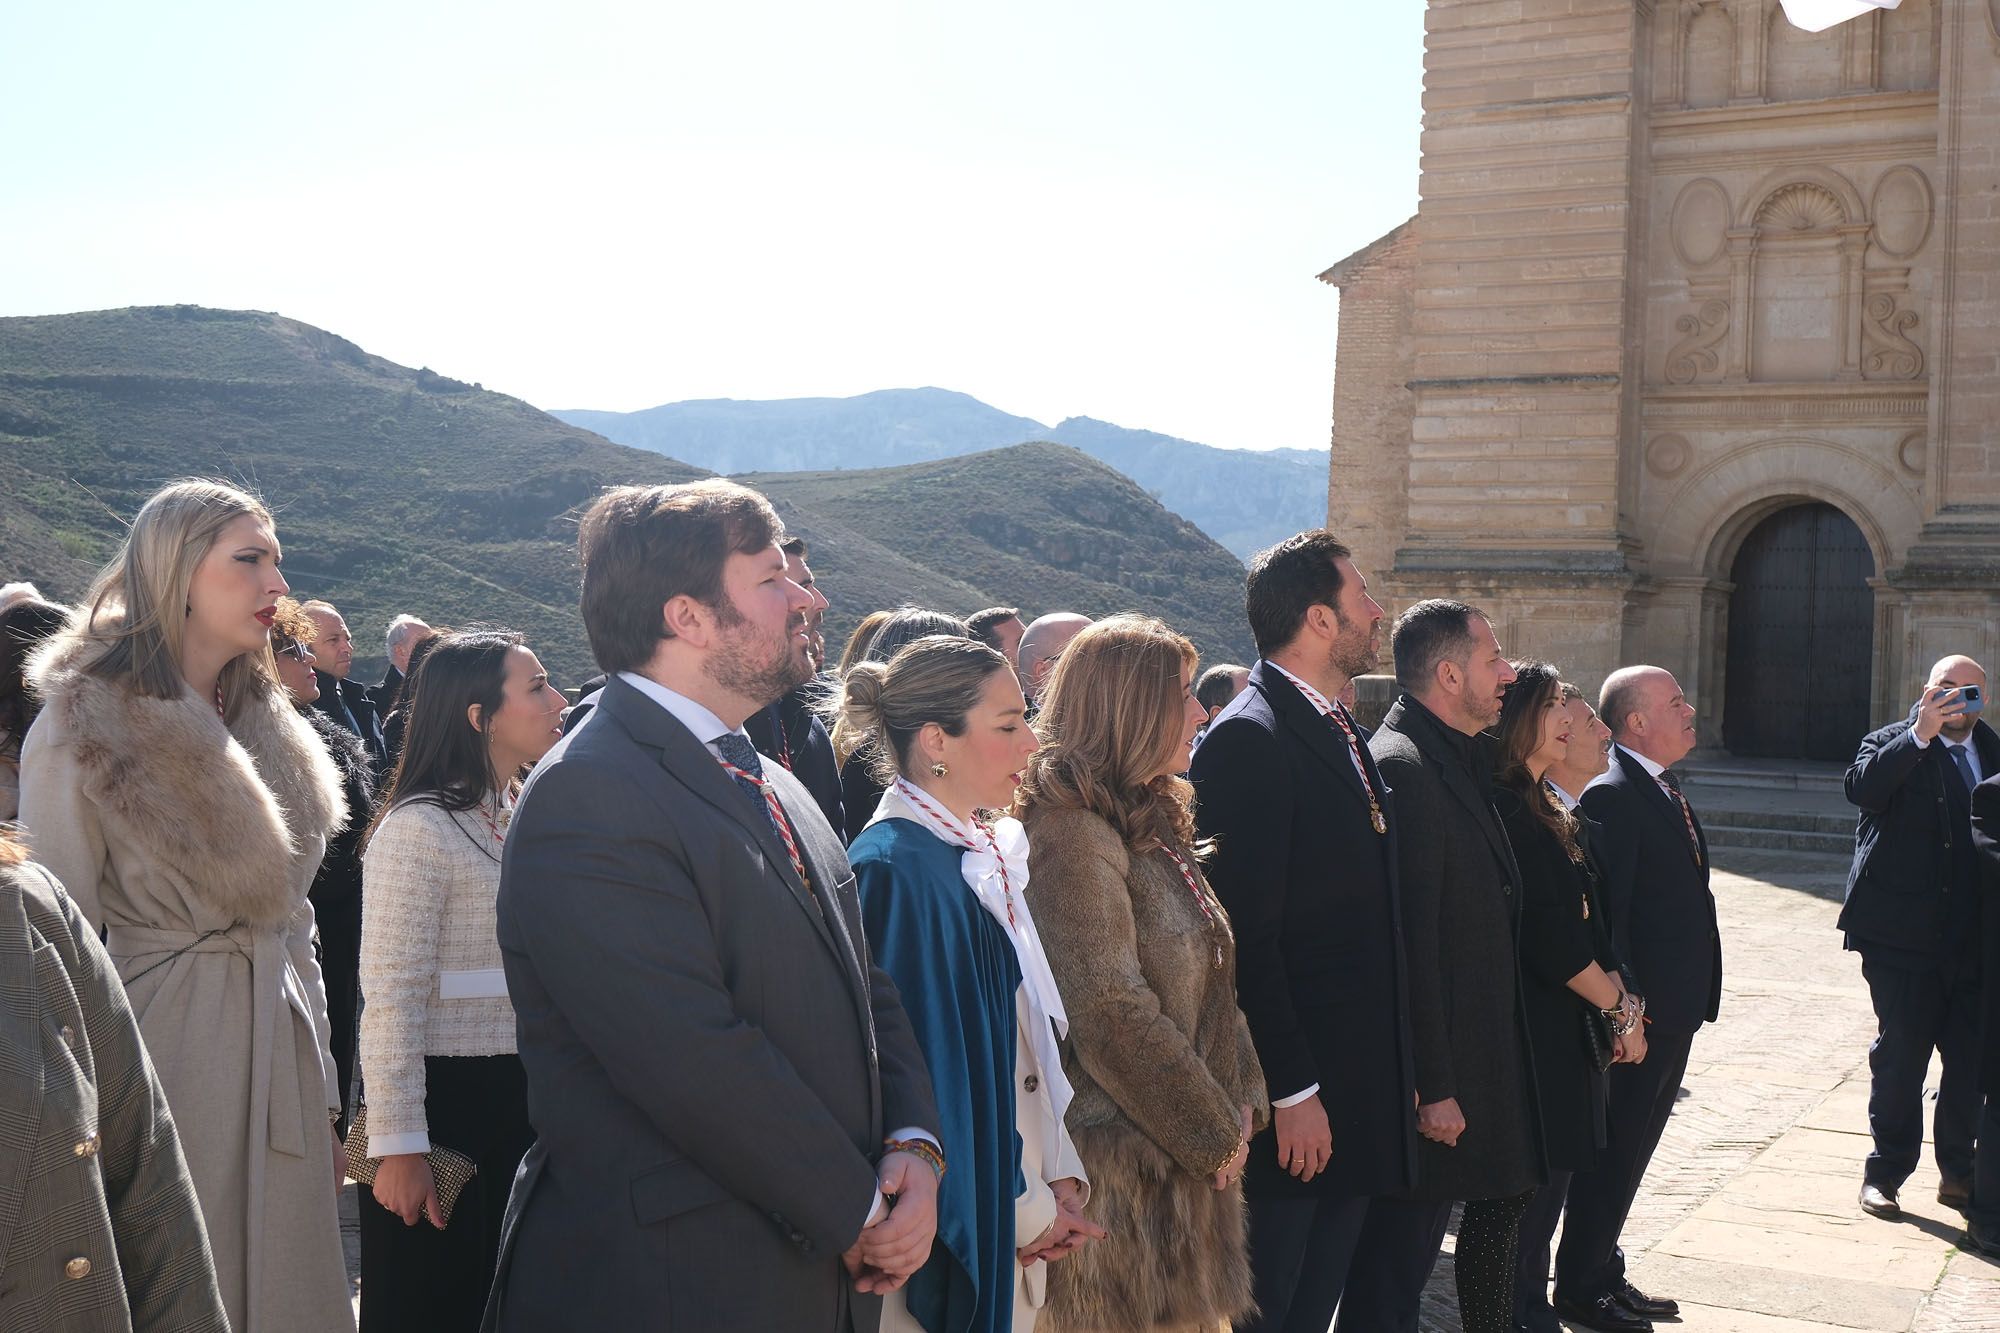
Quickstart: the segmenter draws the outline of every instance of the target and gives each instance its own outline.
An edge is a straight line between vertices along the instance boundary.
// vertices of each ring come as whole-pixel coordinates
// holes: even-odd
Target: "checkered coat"
[[[228,1333],[204,1224],[173,1121],[118,977],[96,936],[52,877],[32,864],[5,865],[8,844],[0,839],[0,1328],[10,1333]]]

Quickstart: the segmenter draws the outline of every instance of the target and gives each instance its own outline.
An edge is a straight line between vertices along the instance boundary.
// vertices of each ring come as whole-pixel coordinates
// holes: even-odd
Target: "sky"
[[[1329,433],[1337,296],[1314,275],[1410,216],[1416,204],[1423,5],[1414,0],[1213,3],[1013,0],[1004,3],[561,3],[272,5],[17,4],[0,10],[7,96],[0,100],[0,317],[179,302],[275,311],[336,332],[376,354],[511,393],[541,407],[631,410],[684,398],[840,396],[934,384],[1050,424],[1078,414],[1236,448],[1324,447]]]

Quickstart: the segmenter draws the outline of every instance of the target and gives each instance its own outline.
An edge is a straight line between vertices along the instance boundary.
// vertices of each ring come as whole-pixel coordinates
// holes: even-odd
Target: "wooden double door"
[[[1858,526],[1839,509],[1826,503],[1804,503],[1781,509],[1761,521],[1746,537],[1732,565],[1724,695],[1724,743],[1733,755],[1849,761],[1868,728],[1872,682],[1873,594],[1867,582],[1875,573],[1873,557]]]

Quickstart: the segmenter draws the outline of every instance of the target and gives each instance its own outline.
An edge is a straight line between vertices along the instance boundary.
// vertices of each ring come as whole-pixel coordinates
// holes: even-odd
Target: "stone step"
[[[1835,835],[1851,840],[1855,825],[1855,814],[1851,809],[1832,811],[1818,808],[1774,809],[1764,805],[1737,804],[1728,799],[1728,793],[1709,788],[1697,788],[1691,784],[1686,790],[1688,798],[1705,825],[1716,824]]]
[[[1791,790],[1840,794],[1844,791],[1844,766],[1832,764],[1802,764],[1762,763],[1746,760],[1704,760],[1690,758],[1675,767],[1688,783],[1700,782],[1709,786],[1730,786],[1761,790]]]
[[[1744,848],[1814,853],[1835,857],[1851,855],[1853,844],[1851,832],[1835,833],[1713,823],[1704,820],[1703,830],[1709,845],[1719,848]]]

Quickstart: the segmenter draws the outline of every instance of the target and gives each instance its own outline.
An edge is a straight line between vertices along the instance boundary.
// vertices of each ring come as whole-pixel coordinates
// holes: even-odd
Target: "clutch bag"
[[[466,1185],[477,1173],[477,1164],[465,1155],[435,1144],[425,1155],[430,1167],[441,1216],[448,1226],[456,1202]],[[355,1181],[373,1186],[379,1159],[369,1157],[365,1102],[356,1106],[345,1141],[346,1175]]]
[[[1586,1053],[1596,1071],[1602,1074],[1608,1070],[1613,1061],[1615,1039],[1611,1021],[1601,1010],[1590,1006],[1586,1002],[1582,1012]]]

